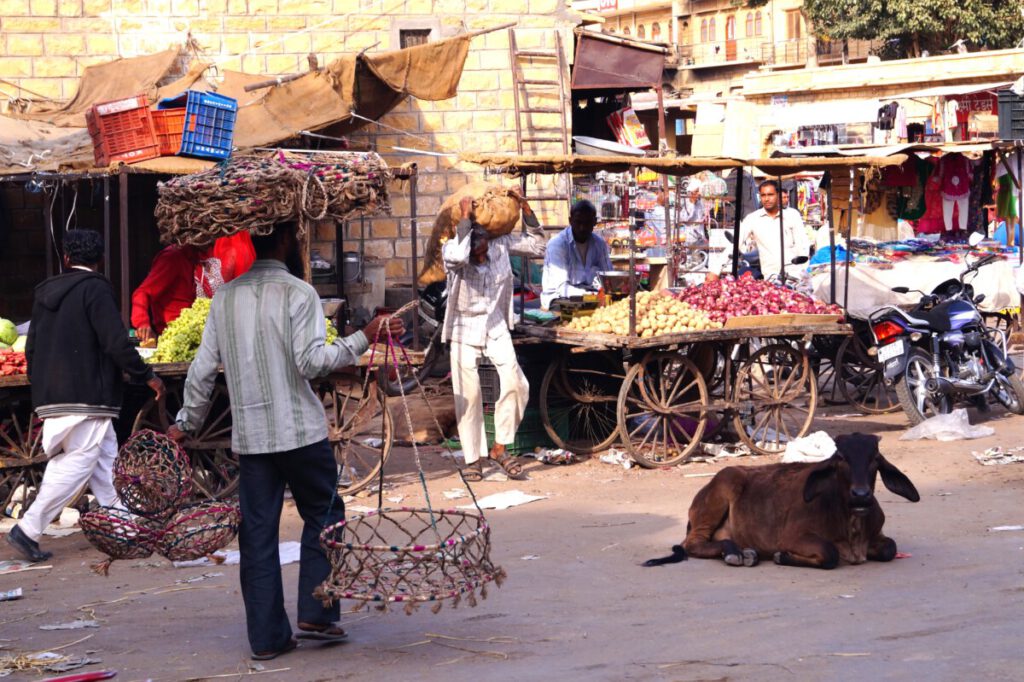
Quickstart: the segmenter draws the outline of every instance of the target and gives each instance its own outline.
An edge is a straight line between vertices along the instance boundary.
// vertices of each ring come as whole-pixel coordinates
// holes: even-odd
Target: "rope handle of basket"
[[[387,371],[392,365],[396,370],[399,366],[398,350],[400,350],[405,365],[412,368],[413,364],[408,356],[406,348],[391,333],[389,325],[381,325],[378,329],[371,354],[370,366],[372,366],[377,343],[382,333],[386,334],[386,343],[383,363],[377,371]],[[434,520],[424,473],[412,425],[411,414],[403,380],[398,380],[398,386],[404,414],[414,453],[414,457],[425,496],[432,523]],[[411,373],[416,385],[416,389],[424,397],[424,401],[438,434],[443,436],[444,432],[429,400],[426,399],[426,392],[418,373],[414,369]],[[478,512],[482,515],[483,511],[478,504],[477,497],[466,479],[462,468],[455,467]],[[417,307],[418,300],[414,299],[386,317],[389,321]],[[453,462],[455,461],[455,455],[447,440],[444,440],[444,446]],[[382,507],[381,492],[378,496],[378,508]],[[380,479],[383,484],[383,466]],[[382,492],[383,486],[379,484],[378,489]],[[394,364],[389,366],[389,358]]]

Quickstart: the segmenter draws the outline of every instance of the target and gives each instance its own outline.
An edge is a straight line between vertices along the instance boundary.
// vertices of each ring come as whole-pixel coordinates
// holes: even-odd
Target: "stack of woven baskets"
[[[187,454],[168,436],[149,430],[142,430],[132,435],[121,448],[114,466],[114,485],[124,508],[105,507],[82,514],[79,523],[88,541],[109,557],[92,569],[105,576],[113,560],[146,558],[155,552],[172,561],[194,560],[213,553],[230,543],[237,533],[242,518],[236,501],[211,501],[187,504],[192,492],[192,470]]]

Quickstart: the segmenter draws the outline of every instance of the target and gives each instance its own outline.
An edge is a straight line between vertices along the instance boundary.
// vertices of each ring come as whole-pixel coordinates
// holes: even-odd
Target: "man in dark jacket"
[[[119,313],[110,281],[95,271],[104,253],[101,234],[87,230],[68,231],[64,240],[64,273],[48,279],[36,288],[26,352],[33,405],[43,422],[42,445],[49,460],[34,503],[6,539],[25,559],[36,563],[53,555],[39,548],[38,541],[44,529],[88,482],[99,505],[112,506],[118,501],[112,482],[112,468],[118,448],[112,420],[120,413],[124,372],[136,381],[145,381],[160,399],[164,390],[163,382],[148,368],[132,345]]]

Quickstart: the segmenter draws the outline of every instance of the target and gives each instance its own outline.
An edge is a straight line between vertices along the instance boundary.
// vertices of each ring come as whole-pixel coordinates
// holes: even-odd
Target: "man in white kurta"
[[[486,356],[497,369],[501,391],[494,410],[495,444],[488,456],[511,477],[519,477],[522,471],[521,465],[507,454],[506,446],[514,442],[515,433],[524,416],[529,394],[529,384],[518,364],[510,333],[513,322],[513,277],[509,254],[542,257],[546,250],[543,235],[528,209],[524,207],[524,219],[533,225],[528,235],[511,234],[489,240],[481,226],[472,224],[471,199],[465,198],[460,204],[462,216],[455,235],[442,247],[442,258],[448,277],[448,305],[441,341],[451,341],[451,368],[458,430],[466,464],[464,474],[468,480],[482,480],[481,458],[488,452],[478,368],[482,358]]]

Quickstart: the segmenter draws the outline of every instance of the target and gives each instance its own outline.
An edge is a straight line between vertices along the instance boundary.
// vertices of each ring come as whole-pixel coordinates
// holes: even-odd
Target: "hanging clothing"
[[[963,154],[953,153],[942,156],[939,162],[939,174],[941,178],[941,190],[943,198],[954,199],[967,196],[970,192],[971,178],[971,163]]]
[[[1019,195],[1019,189],[1014,183],[1011,175],[1007,172],[1006,165],[1012,170],[1014,177],[1018,174],[1019,151],[1015,151],[1005,156],[1005,163],[1001,162],[996,164],[995,175],[998,185],[998,191],[996,200],[997,214],[998,219],[1007,219],[1011,222],[1018,217]]]
[[[937,234],[943,231],[942,199],[941,194],[941,175],[938,169],[938,162],[932,158],[925,161],[931,169],[928,175],[924,190],[924,199],[925,209],[923,214],[916,222],[916,230],[918,234]]]
[[[955,131],[957,130],[957,113],[959,109],[959,103],[955,100],[947,100],[944,110],[944,125],[943,130],[946,141],[956,141]]]
[[[968,206],[967,231],[985,233],[986,217],[981,207],[992,202],[991,192],[992,182],[992,166],[993,156],[992,152],[986,152],[974,165]]]
[[[896,137],[900,140],[906,140],[908,137],[907,111],[905,107],[898,104],[894,124]]]

